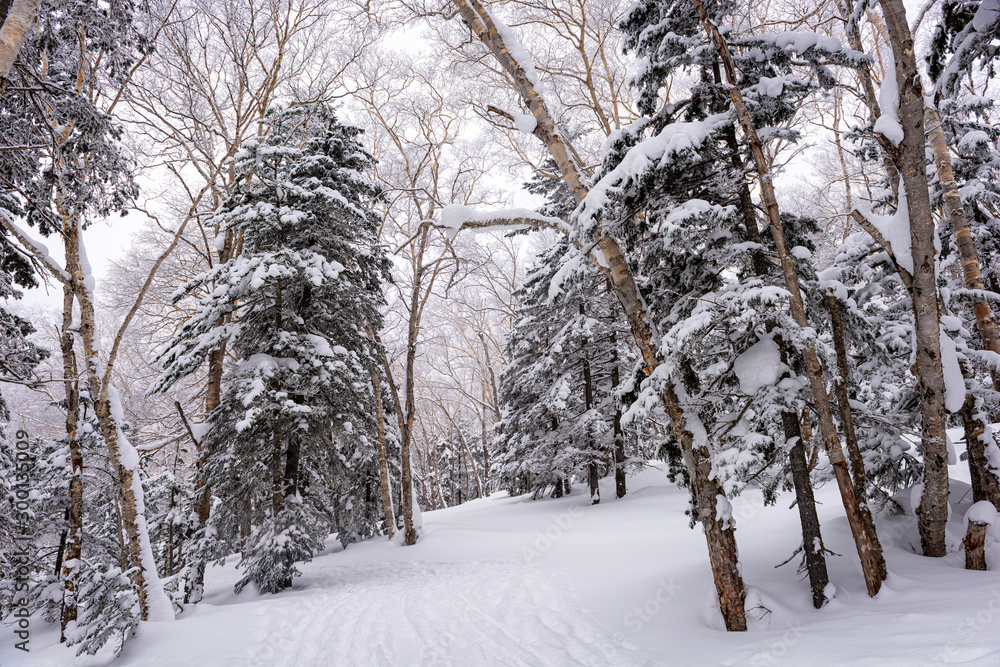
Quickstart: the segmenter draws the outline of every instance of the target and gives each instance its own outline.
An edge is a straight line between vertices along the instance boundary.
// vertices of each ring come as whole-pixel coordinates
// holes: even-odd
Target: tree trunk
[[[202,440],[194,442],[198,453],[196,483],[194,493],[194,510],[195,520],[191,527],[192,534],[208,525],[211,509],[211,488],[205,477],[205,467],[207,462],[208,452],[203,450]],[[204,403],[204,419],[208,420],[210,414],[219,406],[221,399],[221,385],[227,346],[227,340],[223,339],[218,348],[209,352],[207,356],[207,366],[206,391]],[[185,603],[197,603],[202,600],[204,589],[204,577],[206,564],[203,558],[196,556],[191,566],[191,571],[185,592]],[[225,263],[230,259],[234,246],[234,240],[231,232],[226,232],[223,247],[219,254],[219,263]],[[216,322],[218,326],[225,322],[225,317]],[[240,535],[244,539],[250,535],[248,531],[246,535]]]
[[[898,150],[898,162],[905,191],[910,228],[913,275],[912,299],[915,323],[916,353],[916,372],[919,384],[924,462],[924,489],[917,511],[920,536],[924,555],[938,557],[946,555],[945,527],[947,522],[949,486],[945,429],[945,387],[941,354],[939,312],[936,278],[935,224],[932,217],[926,171],[923,92],[914,52],[914,46],[902,0],[880,0],[894,56],[899,102],[899,119],[904,135]]]
[[[301,450],[299,439],[290,433],[286,450],[284,474],[284,480],[283,497],[295,496],[300,491],[298,482]]]
[[[378,434],[378,452],[380,483],[381,495],[387,532],[390,539],[392,538],[395,524],[385,446],[385,433],[384,414],[381,395],[380,384],[377,374],[373,372],[371,376],[376,413]]]
[[[951,223],[953,235],[962,265],[965,286],[972,292],[973,310],[984,349],[997,355],[996,362],[1000,365],[1000,330],[990,302],[982,296],[986,289],[982,275],[978,252],[955,179],[949,149],[941,126],[942,122],[936,109],[927,104],[924,110],[924,119],[934,157],[939,183],[943,193],[944,206]],[[1000,392],[1000,370],[989,368],[995,390]]]
[[[277,517],[281,509],[284,497],[283,492],[282,455],[283,451],[282,432],[280,420],[274,419],[271,424],[272,428],[271,475],[271,511],[272,517]]]
[[[731,523],[718,518],[716,507],[719,497],[728,502],[723,489],[711,476],[711,459],[707,445],[700,443],[696,446],[673,382],[668,380],[661,396],[692,481],[692,491],[704,529],[721,609],[727,631],[746,631],[745,591],[739,565],[734,530]],[[508,50],[491,19],[478,0],[451,0],[466,25],[491,51],[512,79],[536,120],[535,135],[543,141],[556,162],[564,181],[577,201],[583,200],[588,190],[580,178],[578,169],[571,159],[566,145],[538,92]],[[598,247],[606,261],[600,264],[590,255],[598,270],[611,281],[615,295],[622,307],[634,338],[646,364],[645,371],[651,374],[662,362],[645,314],[645,309],[634,278],[618,244],[599,227],[595,231]]]
[[[64,242],[66,257],[66,270],[71,278],[70,282],[80,310],[80,335],[83,343],[84,359],[90,393],[94,400],[94,410],[107,448],[112,469],[117,473],[119,484],[120,516],[124,533],[123,547],[129,567],[136,568],[134,579],[138,592],[140,616],[143,620],[172,620],[172,608],[163,590],[153,561],[142,487],[139,477],[138,453],[126,439],[123,444],[119,440],[119,425],[112,413],[108,393],[108,377],[103,385],[97,371],[97,351],[95,345],[95,317],[93,304],[85,280],[81,260],[79,219],[64,214]],[[149,595],[151,591],[155,598],[155,615],[150,617]]]
[[[798,508],[803,538],[803,549],[815,608],[820,608],[826,603],[826,587],[829,582],[815,500],[811,485],[804,444],[801,435],[798,418],[794,411],[787,411],[782,414],[785,436],[790,442],[793,438],[796,442],[789,450],[788,457],[796,494],[796,503]]]
[[[591,452],[590,461],[588,465],[588,479],[591,503],[595,505],[600,503],[599,471],[597,458],[595,452]],[[585,409],[589,412],[593,406],[593,385],[590,365],[585,353],[582,362],[582,367],[584,386]],[[585,315],[585,307],[582,302],[579,306],[579,312],[581,316]],[[594,445],[591,441],[587,445]]]
[[[616,498],[622,498],[627,494],[625,463],[626,459],[625,452],[625,443],[621,421],[623,416],[621,406],[617,401],[613,427],[614,449],[614,464],[616,492]],[[612,350],[611,387],[613,392],[619,386],[620,382],[616,336],[612,332]]]
[[[842,426],[846,441],[855,491],[863,519],[868,531],[873,535],[877,534],[873,518],[867,503],[867,482],[866,471],[853,423],[853,417],[846,388],[849,375],[849,368],[847,359],[846,340],[840,305],[836,297],[829,293],[826,298],[832,321],[832,334],[836,352],[838,367],[838,377],[834,384]],[[886,579],[887,569],[880,542],[876,540],[873,544],[881,578]]]
[[[0,29],[0,96],[6,90],[9,74],[25,40],[34,23],[41,0],[12,0],[6,16]]]
[[[65,632],[68,624],[77,619],[77,601],[76,596],[83,535],[83,470],[82,451],[76,436],[79,419],[79,389],[74,339],[72,331],[74,295],[71,284],[64,284],[63,317],[60,341],[63,365],[63,379],[66,401],[66,416],[65,427],[71,462],[71,475],[68,492],[70,499],[66,514],[67,524],[65,547],[62,571],[56,574],[62,577],[63,595],[60,622],[61,631],[60,642],[65,642]]]
[[[810,480],[810,468],[805,457],[805,443],[798,415],[794,410],[782,414],[783,427],[786,443],[794,440],[796,444],[788,451],[789,463],[799,514],[807,572],[809,577],[815,607],[820,608],[826,601],[825,589],[829,581],[815,499]],[[740,211],[748,242],[760,244],[761,240],[749,185],[744,179],[740,189]],[[734,127],[729,125],[725,133],[725,139],[730,152],[732,164],[740,175],[744,173],[744,165]],[[754,273],[759,276],[770,275],[770,266],[763,252],[752,251],[752,262]],[[721,85],[722,79],[718,61],[713,63],[715,82]],[[778,339],[783,361],[787,361],[785,347]]]
[[[785,237],[770,171],[760,140],[738,86],[735,66],[727,44],[716,26],[711,20],[701,0],[692,0],[707,34],[719,53],[737,117],[749,142],[759,176],[758,183],[790,299],[790,306],[793,319],[802,328],[810,327],[799,285],[797,272]],[[862,565],[869,593],[872,597],[878,592],[881,582],[873,544],[877,541],[877,535],[871,534],[864,524],[834,422],[821,364],[814,347],[810,345],[803,349],[803,358],[814,397],[824,442],[830,457]]]
[[[456,498],[456,457],[453,455],[449,457],[449,463],[450,501],[453,506],[457,506],[459,503]]]
[[[486,398],[486,389],[484,384],[483,389],[483,401],[484,405],[481,416],[482,436],[481,434],[482,441],[483,463],[482,484],[483,488],[482,492],[486,498],[490,495],[490,487],[489,480],[490,470],[489,451],[487,443],[488,441],[488,431],[485,406]]]
[[[988,525],[986,524],[970,521],[967,530],[967,534],[963,541],[965,548],[965,567],[969,570],[978,570],[983,571],[987,570],[987,566],[985,558],[985,542]]]
[[[987,439],[987,425],[983,418],[981,401],[970,393],[966,397],[960,414],[962,418],[974,501],[989,501],[1000,512],[1000,481],[990,464],[986,452],[986,446],[991,445],[997,447],[992,438]]]
[[[448,419],[452,424],[456,430],[457,436],[466,454],[467,458],[471,465],[474,476],[478,497],[483,497],[483,484],[469,444],[457,422],[446,411],[445,413]],[[468,484],[467,473],[465,483]],[[441,405],[442,411],[444,411],[444,406]]]
[[[414,278],[408,319],[406,359],[405,364],[405,419],[401,436],[401,509],[404,521],[404,544],[408,546],[416,543],[417,535],[413,520],[413,496],[412,489],[411,452],[412,432],[415,415],[415,399],[413,386],[417,339],[419,331],[419,321],[420,286],[422,275],[422,268],[418,259]],[[427,231],[424,227],[420,241],[419,256],[422,257],[427,237]]]

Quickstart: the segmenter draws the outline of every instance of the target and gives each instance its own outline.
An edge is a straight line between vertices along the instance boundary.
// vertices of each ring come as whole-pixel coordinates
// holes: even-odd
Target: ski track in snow
[[[480,664],[520,666],[642,664],[650,662],[596,623],[580,605],[552,583],[552,577],[529,565],[499,562],[476,565],[422,562],[418,561],[345,566],[307,574],[308,584],[323,590],[298,601],[292,612],[257,644],[248,648],[243,664],[255,667],[333,665],[339,656],[349,656],[353,664],[390,665],[459,665]]]
[[[405,548],[383,536],[342,549],[333,537],[311,563],[302,564],[290,590],[263,596],[250,588],[237,596],[231,587],[241,578],[237,554],[208,570],[205,600],[184,610],[174,622],[144,622],[116,661],[109,646],[97,656],[73,658],[72,651],[58,644],[58,627],[33,618],[30,655],[14,651],[10,626],[0,622],[1,667],[293,667],[526,666],[530,667],[663,665],[731,667],[841,665],[864,667],[912,667],[918,665],[1000,666],[1000,642],[995,631],[1000,614],[1000,525],[989,527],[987,553],[990,572],[967,572],[960,546],[965,530],[963,519],[972,504],[966,463],[953,464],[949,554],[937,560],[918,556],[919,540],[907,490],[896,496],[905,513],[877,520],[890,575],[875,600],[868,597],[836,485],[827,480],[815,486],[825,546],[840,555],[827,558],[836,597],[820,611],[813,608],[807,586],[793,564],[775,568],[801,541],[796,512],[785,493],[775,506],[764,507],[759,490],[748,490],[732,501],[752,622],[749,633],[725,633],[700,530],[687,527],[688,492],[668,483],[663,465],[658,463],[629,478],[629,495],[614,500],[614,479],[602,479],[602,503],[593,507],[584,487],[561,499],[508,498],[505,494],[426,514],[424,534],[415,546]],[[949,435],[959,445],[960,432]]]

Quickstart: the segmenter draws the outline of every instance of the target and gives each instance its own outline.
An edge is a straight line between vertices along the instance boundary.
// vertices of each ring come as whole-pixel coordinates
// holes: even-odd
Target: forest
[[[998,664],[1000,596],[1000,138],[1000,0],[0,0],[0,663],[7,664],[588,664],[798,664],[839,635],[844,651],[809,664],[862,664],[882,649],[880,664]],[[177,653],[278,627],[279,617],[298,618],[252,653]],[[881,649],[867,633],[874,622],[902,639]]]

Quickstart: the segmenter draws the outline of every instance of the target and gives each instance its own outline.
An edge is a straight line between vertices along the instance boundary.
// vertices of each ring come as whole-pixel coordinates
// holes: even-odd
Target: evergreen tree
[[[189,282],[177,299],[214,285],[160,358],[165,370],[154,390],[162,390],[200,365],[206,355],[224,339],[237,360],[225,373],[220,406],[209,415],[203,473],[219,503],[195,550],[221,557],[241,549],[246,576],[236,585],[238,591],[253,581],[262,592],[275,592],[290,585],[297,561],[308,560],[321,546],[335,517],[344,543],[373,533],[382,509],[364,491],[378,482],[376,425],[371,410],[371,373],[382,374],[376,346],[365,330],[381,326],[382,284],[387,278],[387,262],[377,244],[378,217],[371,207],[380,195],[368,176],[373,160],[356,141],[359,130],[339,124],[332,110],[322,105],[270,113],[262,137],[246,142],[232,161],[238,179],[232,193],[210,222],[222,232],[234,231],[243,241],[234,258]]]
[[[617,398],[611,381],[614,365],[627,364],[632,352],[622,346],[629,338],[620,321],[618,304],[604,288],[603,279],[563,240],[545,251],[517,294],[521,307],[507,343],[506,356],[509,360],[500,375],[498,388],[502,414],[497,441],[500,481],[514,493],[523,489],[538,496],[551,486],[553,495],[561,496],[575,474],[589,479],[591,466],[604,469],[613,447]]]

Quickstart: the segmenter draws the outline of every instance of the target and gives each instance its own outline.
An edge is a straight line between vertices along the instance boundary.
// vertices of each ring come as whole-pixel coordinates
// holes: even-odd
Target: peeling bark
[[[987,566],[985,556],[985,544],[988,525],[986,524],[970,521],[967,530],[967,534],[963,541],[965,549],[965,568],[969,570],[974,570],[987,571]]]
[[[6,16],[0,29],[0,96],[6,90],[9,74],[25,40],[35,21],[41,0],[13,0],[10,5]]]
[[[949,150],[941,125],[941,119],[936,109],[928,105],[924,108],[924,120],[933,154],[939,183],[943,193],[945,211],[951,223],[953,236],[960,258],[966,288],[972,291],[973,311],[984,349],[996,354],[1000,364],[1000,328],[990,302],[981,296],[986,290],[981,271],[978,252],[955,179]],[[995,390],[1000,391],[1000,371],[991,368],[990,372]]]

